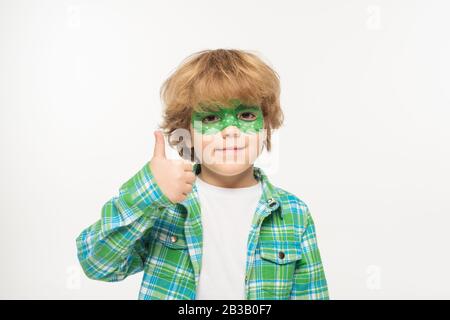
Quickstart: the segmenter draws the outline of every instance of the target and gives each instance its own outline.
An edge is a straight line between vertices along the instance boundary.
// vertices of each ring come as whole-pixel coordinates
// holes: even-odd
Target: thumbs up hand
[[[165,148],[165,142],[161,131],[154,131],[155,139],[155,143],[153,156],[149,164],[150,168],[161,191],[168,197],[171,202],[176,203],[183,201],[192,190],[193,185],[196,179],[196,175],[192,172],[193,168],[193,164],[185,159],[177,160],[166,159]]]

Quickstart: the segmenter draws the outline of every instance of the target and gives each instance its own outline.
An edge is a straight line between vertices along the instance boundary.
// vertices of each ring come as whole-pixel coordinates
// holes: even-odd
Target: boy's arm
[[[107,281],[119,281],[134,273],[142,271],[147,254],[146,234],[162,212],[160,208],[169,206],[172,204],[156,183],[149,164],[147,162],[144,167],[120,187],[118,196],[113,197],[103,205],[101,212],[101,219],[82,231],[76,240],[78,258],[85,274],[92,279]]]
[[[328,300],[329,296],[326,278],[318,246],[314,222],[308,209],[307,214],[307,224],[301,239],[302,256],[301,259],[296,262],[296,267],[294,275],[294,283],[290,298],[292,300],[310,299],[311,300]]]

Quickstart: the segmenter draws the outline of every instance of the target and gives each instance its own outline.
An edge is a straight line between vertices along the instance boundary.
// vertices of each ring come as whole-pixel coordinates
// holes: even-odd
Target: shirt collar
[[[275,186],[270,182],[268,177],[263,170],[259,167],[253,165],[253,172],[254,176],[262,185],[262,195],[259,204],[263,209],[261,211],[264,217],[278,210],[282,218],[287,212],[287,210],[283,210],[283,208],[280,195]],[[198,215],[199,204],[198,191],[195,183],[192,190],[182,202],[178,203],[182,205],[187,209],[189,215]],[[192,170],[196,176],[201,172],[201,163],[195,163]]]

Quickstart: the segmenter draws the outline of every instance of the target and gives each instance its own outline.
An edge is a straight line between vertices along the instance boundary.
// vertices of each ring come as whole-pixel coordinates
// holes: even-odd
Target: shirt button
[[[267,200],[268,206],[269,206],[271,210],[276,210],[279,206],[279,204],[275,199],[271,198]]]
[[[177,240],[177,236],[174,236],[174,235],[170,237],[170,241],[173,243],[175,243]]]
[[[282,251],[280,251],[278,255],[280,259],[284,259],[285,255],[286,254]]]

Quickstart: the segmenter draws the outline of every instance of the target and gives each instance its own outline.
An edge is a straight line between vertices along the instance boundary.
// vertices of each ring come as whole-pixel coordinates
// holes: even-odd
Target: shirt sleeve
[[[292,300],[328,300],[329,296],[327,282],[319,250],[314,222],[308,209],[306,218],[307,220],[306,227],[301,237],[301,243],[302,255],[301,259],[296,262],[296,268],[294,272],[294,283],[290,298]]]
[[[76,239],[77,252],[79,261],[86,276],[92,279],[111,282],[122,280],[128,276],[143,270],[144,264],[148,250],[148,234],[156,220],[162,212],[162,208],[172,205],[169,199],[163,193],[157,184],[151,171],[149,161],[137,173],[120,187],[119,194],[114,196],[103,205],[100,219],[82,231]]]

